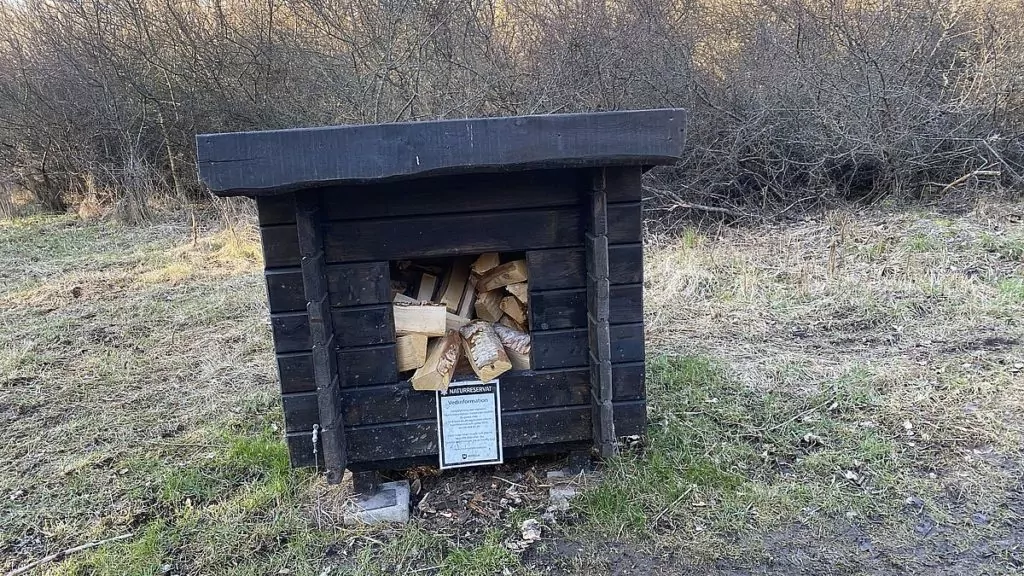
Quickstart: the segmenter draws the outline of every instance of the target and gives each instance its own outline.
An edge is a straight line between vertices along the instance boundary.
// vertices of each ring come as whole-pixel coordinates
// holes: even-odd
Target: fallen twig
[[[978,169],[964,175],[956,179],[947,185],[940,191],[939,196],[944,195],[945,193],[966,181],[972,177],[983,176],[1000,176],[1001,172],[997,170],[992,170]]]
[[[55,561],[60,560],[72,554],[83,551],[113,542],[126,539],[132,537],[135,533],[129,533],[102,540],[91,542],[81,545],[47,556],[11,571],[5,576],[15,576],[26,573],[31,570],[39,566]]]

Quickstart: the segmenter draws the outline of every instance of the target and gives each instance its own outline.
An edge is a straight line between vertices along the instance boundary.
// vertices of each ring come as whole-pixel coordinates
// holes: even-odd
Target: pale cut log
[[[442,286],[441,295],[438,300],[442,304],[446,306],[449,312],[458,313],[460,303],[470,276],[470,269],[471,261],[467,258],[461,257],[454,260]]]
[[[438,277],[432,274],[426,273],[422,274],[418,289],[416,298],[421,301],[429,301],[433,299],[434,293],[437,287]]]
[[[462,317],[469,318],[472,314],[476,297],[475,286],[478,278],[471,276],[467,282],[458,308],[457,315]]]
[[[447,330],[457,330],[469,322],[469,318],[463,317],[450,313],[446,313],[446,320],[445,324]],[[406,304],[420,304],[421,302],[415,299],[402,294],[395,294],[394,297],[393,302],[397,304],[403,303]]]
[[[466,325],[460,330],[466,355],[477,377],[483,382],[489,382],[511,369],[512,365],[491,323],[484,321],[477,320]]]
[[[410,381],[415,390],[438,390],[443,392],[447,390],[462,352],[462,339],[459,332],[453,330],[446,333],[443,337],[433,340],[430,344],[425,363],[415,372]]]
[[[412,333],[399,336],[396,339],[396,352],[398,368],[399,373],[419,368],[426,362],[428,338],[425,334]]]
[[[521,302],[516,297],[509,295],[501,299],[500,306],[501,310],[520,324],[526,325],[526,310]]]
[[[498,323],[521,332],[527,332],[528,330],[525,324],[520,323],[506,314],[501,317]]]
[[[531,362],[530,358],[531,348],[531,338],[529,334],[513,329],[501,324],[494,324],[493,327],[507,354],[514,370],[527,370],[531,369]]]
[[[504,325],[499,323],[492,326],[506,351],[515,351],[524,354],[529,354],[531,351],[531,338],[529,334]]]
[[[528,284],[524,281],[519,283],[510,284],[505,287],[508,292],[516,297],[522,304],[528,304]]]
[[[428,336],[443,336],[446,332],[447,314],[444,305],[428,303],[395,303],[393,306],[394,322],[396,334],[400,335],[414,333],[424,334]]]
[[[471,273],[479,277],[483,275],[500,264],[499,253],[483,253],[475,260],[471,266]]]
[[[477,292],[484,292],[503,287],[515,283],[523,282],[528,279],[527,272],[527,264],[525,260],[516,260],[496,267],[487,272],[480,280],[477,285]]]
[[[500,289],[477,294],[475,305],[476,316],[481,319],[496,323],[501,317],[503,313],[500,307],[501,300],[503,297],[503,293]]]

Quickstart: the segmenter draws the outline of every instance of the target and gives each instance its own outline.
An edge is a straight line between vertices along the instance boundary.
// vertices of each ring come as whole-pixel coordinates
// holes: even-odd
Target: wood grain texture
[[[531,294],[530,319],[530,326],[537,330],[555,330],[569,328],[584,328],[587,324],[587,291],[583,288],[535,292]],[[621,324],[643,322],[643,286],[639,284],[610,286],[610,315],[609,320],[611,324]]]
[[[277,354],[277,360],[278,372],[282,394],[312,391],[316,391],[316,385],[314,377],[311,354],[307,351],[297,353]]]
[[[584,288],[586,283],[586,264],[583,246],[580,247],[527,251],[528,272],[530,277],[529,285],[531,293],[544,290],[576,288]],[[643,281],[643,248],[639,242],[629,244],[609,245],[609,283],[614,284],[637,284]]]
[[[283,267],[298,267],[301,263],[301,257],[299,253],[298,236],[295,224],[280,225],[261,227],[260,232],[265,268],[269,269]]]
[[[336,330],[336,345],[343,347],[352,347],[391,343],[395,341],[395,336],[391,305],[385,304],[353,308],[331,308],[331,314]],[[275,352],[280,353],[298,352],[311,349],[312,345],[308,314],[303,312],[276,313],[271,315],[271,324],[274,340]]]
[[[581,178],[580,171],[563,169],[491,174],[470,174],[369,185],[324,188],[322,193],[329,199],[325,206],[327,220],[381,219],[442,213],[454,213],[576,206]]]
[[[533,342],[532,357],[534,370],[589,366],[588,328],[551,331],[536,331],[532,333]],[[643,325],[638,324],[615,325],[610,327],[611,359],[612,363],[629,362],[640,362],[644,360]]]
[[[340,389],[338,368],[333,351],[335,344],[334,326],[329,301],[323,246],[320,196],[314,192],[303,192],[295,196],[295,209],[298,244],[301,256],[301,268],[305,299],[307,303],[306,334],[307,343],[311,346],[311,354],[316,391],[321,444],[327,482],[336,485],[341,482],[348,460],[347,442],[340,406]],[[275,347],[280,342],[275,331]]]
[[[583,244],[579,210],[572,208],[560,209],[542,209],[421,216],[393,219],[330,223],[327,227],[326,244],[327,259],[330,263],[369,260],[386,260],[451,256],[495,251],[508,252]]]
[[[436,420],[429,419],[346,428],[346,436],[349,440],[349,469],[388,469],[400,461],[403,466],[437,463],[437,443]],[[503,443],[508,458],[527,453],[516,449],[528,447],[539,447],[538,453],[547,453],[560,444],[591,441],[591,407],[587,404],[575,406],[529,410],[503,413]],[[615,430],[622,435],[642,434],[646,428],[646,403],[642,400],[615,403]],[[309,466],[313,464],[310,434],[304,431],[288,433],[287,438],[293,466]],[[415,464],[408,459],[416,459]]]
[[[588,367],[542,371],[514,371],[502,375],[502,409],[508,411],[557,406],[580,405],[589,403],[589,381],[590,373]],[[343,415],[347,426],[375,424],[434,417],[435,401],[432,394],[414,391],[406,380],[382,385],[342,388]],[[315,391],[309,355],[295,355],[296,367],[280,373],[284,396],[289,398],[288,403],[306,403],[305,407],[295,406],[285,408],[286,413],[290,411],[313,410],[308,404],[316,404],[315,395],[302,394]],[[613,364],[612,369],[614,395],[615,401],[644,399],[644,363]],[[295,430],[311,430],[313,424],[319,421],[314,413],[306,412],[314,415],[303,421],[286,417]]]
[[[337,352],[337,356],[341,377],[341,385],[344,387],[370,385],[394,382],[398,380],[397,357],[394,343],[356,348],[341,349]]]
[[[258,196],[312,186],[342,183],[355,183],[472,172],[620,165],[647,166],[674,162],[681,158],[685,136],[685,111],[676,109],[492,118],[312,128],[238,133],[206,134],[196,136],[198,167],[201,181],[219,196],[243,195]]]
[[[328,263],[453,256],[466,253],[528,251],[580,246],[581,251],[577,262],[567,262],[572,267],[561,271],[562,283],[541,284],[536,289],[568,287],[577,281],[573,274],[580,274],[579,286],[584,286],[585,262],[582,258],[583,232],[579,209],[551,209],[449,214],[392,219],[329,223],[326,229],[325,246]],[[281,225],[261,228],[265,262],[268,268],[298,265],[299,258],[294,226]],[[609,244],[634,244],[640,242],[642,231],[639,203],[608,205]],[[550,261],[561,255],[537,253],[531,266],[538,266],[538,259]],[[616,266],[614,249],[609,245],[609,268]],[[531,290],[535,287],[531,273]]]
[[[610,228],[617,223],[619,227],[625,227],[625,222],[614,222],[610,216],[606,186],[608,173],[615,173],[612,169],[600,168],[593,171],[591,189],[584,199],[583,210],[585,217],[585,242],[588,343],[590,367],[591,413],[594,447],[597,453],[604,458],[611,457],[616,451],[614,423],[614,409],[612,403],[612,384],[610,316],[609,243]]]
[[[608,168],[605,175],[605,188],[607,195],[608,203],[640,202],[642,198],[642,178],[643,168],[638,166],[626,166],[622,167]]]
[[[618,244],[642,242],[642,210],[640,202],[635,203],[607,204],[607,215],[608,229],[607,240],[609,244]]]
[[[256,199],[258,222],[260,226],[276,225],[283,224],[294,224],[296,220],[295,215],[295,195],[290,193],[267,196],[263,196]]]

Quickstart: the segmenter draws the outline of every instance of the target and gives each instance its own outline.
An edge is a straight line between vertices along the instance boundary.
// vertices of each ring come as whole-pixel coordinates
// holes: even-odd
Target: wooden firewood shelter
[[[436,121],[198,135],[197,140],[200,179],[218,196],[249,196],[257,201],[269,307],[292,465],[322,467],[330,482],[339,482],[343,471],[394,470],[438,462],[435,392],[415,391],[396,366],[392,271],[397,261],[497,253],[521,256],[528,271],[528,323],[532,346],[529,370],[512,370],[501,375],[502,446],[506,457],[591,450],[610,455],[617,437],[644,433],[646,423],[641,226],[641,173],[650,166],[678,161],[684,144],[685,112],[673,109]]]

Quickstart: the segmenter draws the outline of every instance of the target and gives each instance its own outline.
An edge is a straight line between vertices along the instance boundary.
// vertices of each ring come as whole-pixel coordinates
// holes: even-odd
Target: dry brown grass
[[[582,523],[555,533],[583,543],[566,554],[556,540],[521,559],[524,565],[557,566],[577,574],[611,571],[610,538],[658,559],[680,554],[696,564],[726,560],[754,567],[773,558],[816,554],[818,539],[850,526],[885,548],[890,572],[899,560],[914,569],[918,560],[953,562],[922,545],[904,501],[919,497],[922,515],[949,529],[943,540],[963,551],[989,538],[990,572],[1018,566],[1008,529],[1019,535],[1024,356],[1024,226],[1018,205],[985,202],[966,214],[947,215],[927,210],[891,213],[848,209],[786,225],[692,226],[675,237],[648,238],[646,279],[651,435],[647,452],[610,463],[604,484],[579,503]],[[55,216],[0,223],[0,439],[0,570],[76,544],[131,531],[136,537],[53,564],[45,572],[60,574],[159,574],[167,563],[178,573],[265,574],[288,568],[295,574],[320,574],[328,565],[360,575],[440,565],[441,574],[480,573],[498,565],[522,572],[500,544],[533,509],[502,516],[482,543],[438,536],[419,520],[403,530],[350,530],[338,527],[337,501],[345,495],[287,467],[257,246],[251,230],[202,229],[195,244],[189,224],[167,223],[128,227]],[[857,546],[831,543],[843,563],[860,563]],[[861,485],[843,479],[850,469],[867,479]],[[807,432],[820,436],[820,446],[802,443]],[[647,566],[670,574],[679,564]],[[961,571],[982,571],[970,564],[953,564]]]

